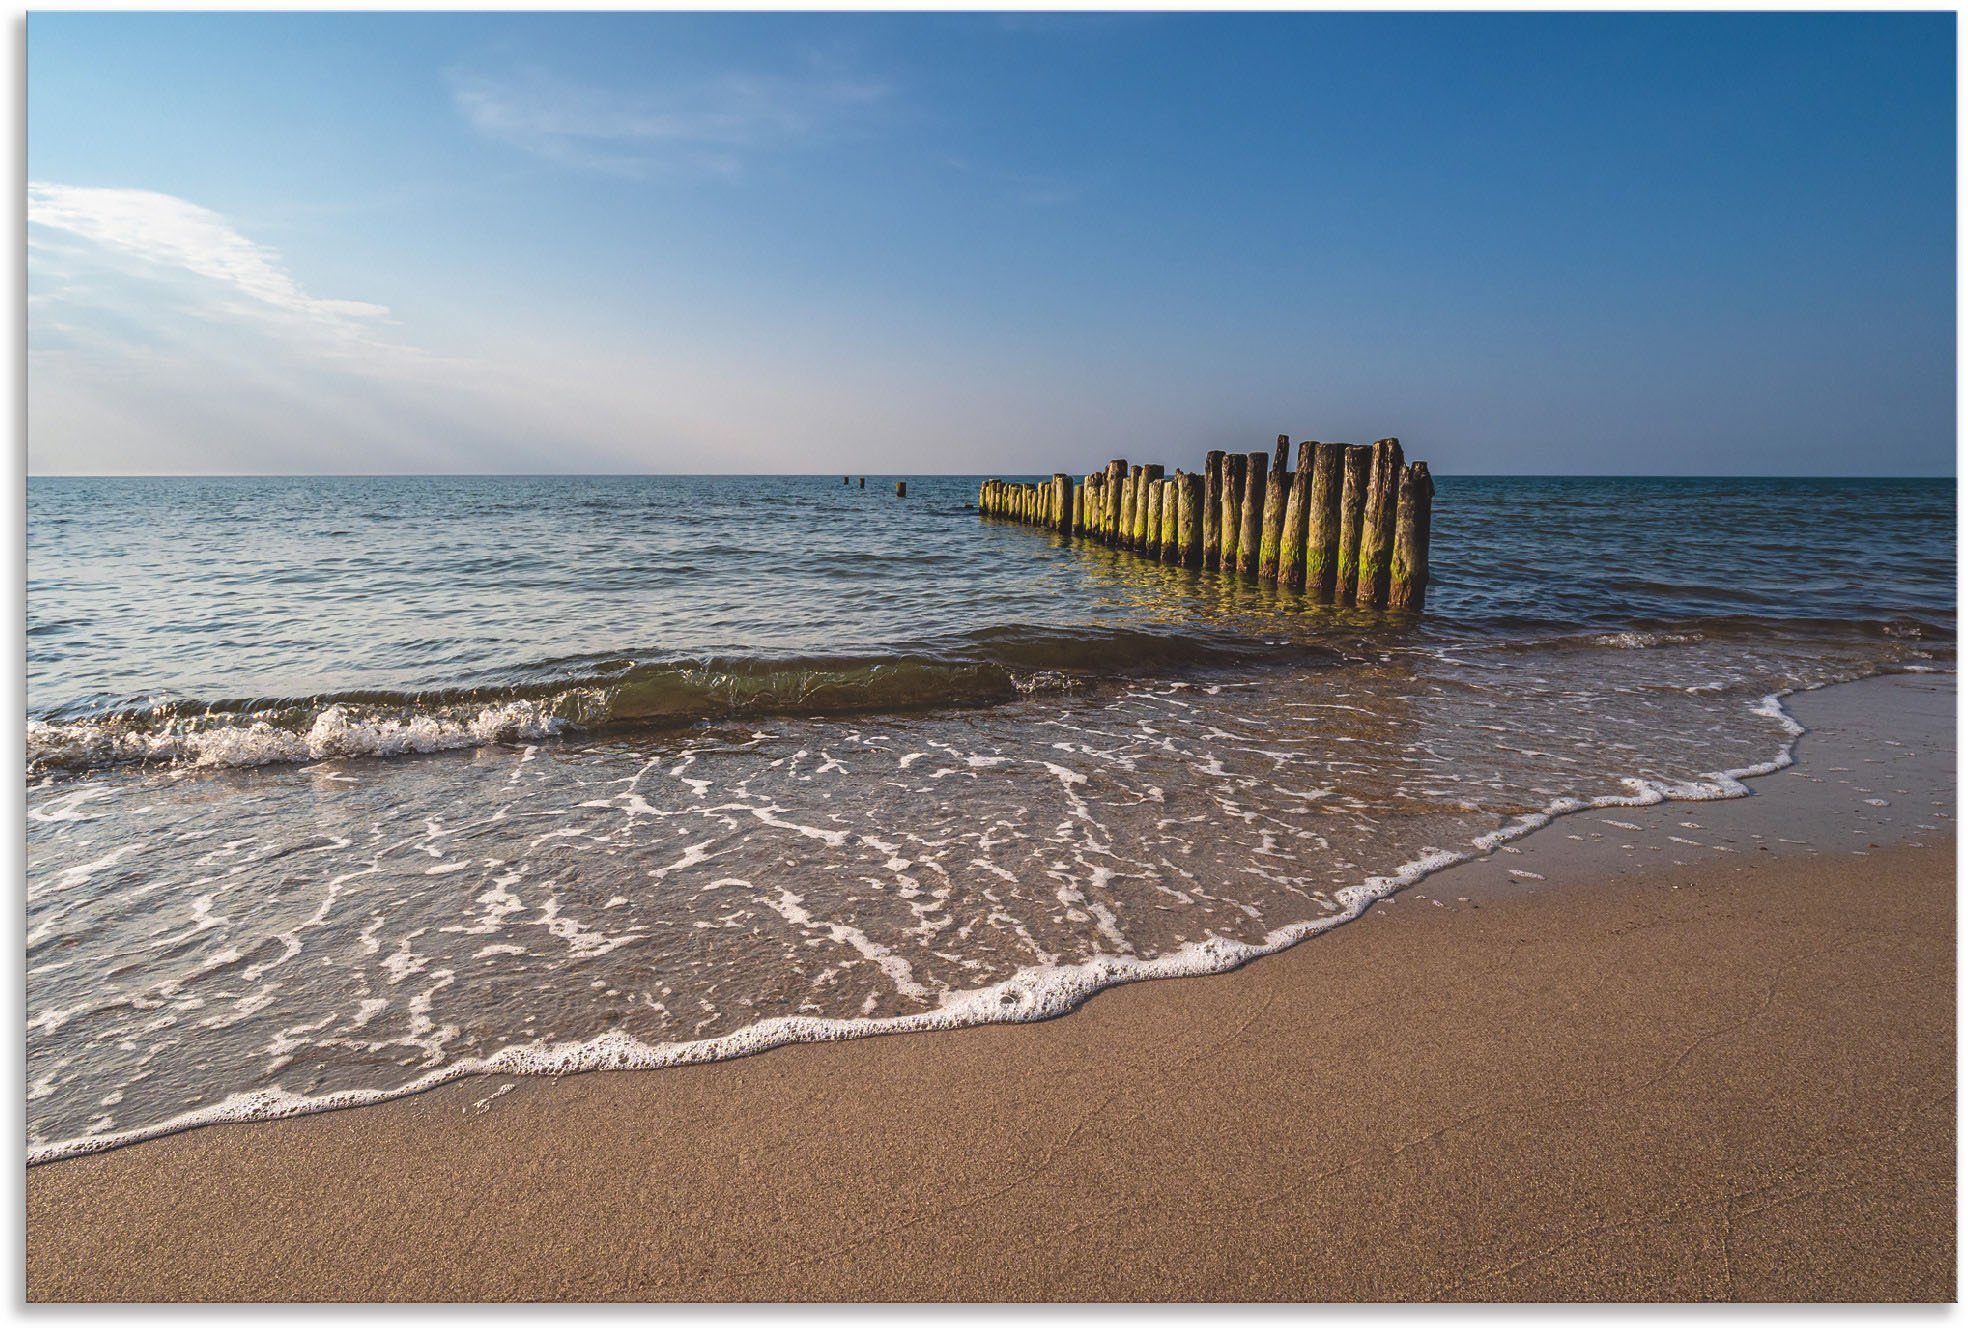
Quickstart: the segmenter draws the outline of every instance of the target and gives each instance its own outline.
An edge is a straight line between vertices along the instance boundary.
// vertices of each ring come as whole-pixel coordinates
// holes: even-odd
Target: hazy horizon
[[[1355,443],[1393,434],[1445,475],[1923,478],[1955,474],[1954,24],[1950,14],[35,14],[28,19],[28,469],[31,476],[610,474],[1008,475],[1091,470],[1113,455],[1183,466],[1209,449],[1258,450],[1279,432]]]

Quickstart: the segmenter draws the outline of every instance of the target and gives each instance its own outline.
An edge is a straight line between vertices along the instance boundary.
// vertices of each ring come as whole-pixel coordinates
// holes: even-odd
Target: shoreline
[[[885,1018],[847,1018],[796,1015],[771,1018],[710,1038],[657,1044],[606,1035],[584,1041],[505,1048],[493,1056],[443,1065],[399,1088],[353,1090],[313,1097],[272,1089],[243,1093],[165,1121],[28,1148],[29,1167],[100,1153],[219,1124],[247,1124],[374,1106],[482,1078],[668,1069],[738,1059],[796,1045],[815,1045],[910,1033],[943,1032],[981,1026],[1037,1023],[1071,1014],[1104,991],[1138,982],[1219,975],[1287,950],[1358,920],[1379,903],[1449,869],[1484,860],[1567,816],[1623,807],[1646,807],[1674,801],[1705,802],[1748,796],[1746,781],[1782,771],[1794,763],[1796,743],[1805,730],[1784,706],[1788,690],[1764,697],[1753,709],[1780,722],[1786,731],[1783,747],[1770,759],[1672,784],[1641,777],[1626,777],[1629,793],[1585,801],[1564,796],[1454,850],[1436,850],[1334,893],[1349,910],[1279,927],[1258,942],[1194,941],[1149,960],[1113,955],[1074,965],[1023,970],[993,985],[964,991],[934,1010]]]
[[[1549,1265],[1530,1232],[1661,1191],[1663,1151],[1691,1156],[1719,1092],[1785,1121],[1688,1174],[1676,1218],[1630,1214],[1617,1227],[1694,1225],[1713,1255],[1712,1191],[1761,1152],[1762,1179],[1834,1119],[1862,1132],[1898,1071],[1927,1101],[1864,1154],[1897,1151],[1905,1173],[1881,1201],[1894,1213],[1919,1211],[1928,1237],[1842,1285],[1887,1298],[1952,1295],[1953,674],[1897,675],[1791,697],[1807,729],[1794,767],[1757,781],[1750,798],[1578,813],[1368,906],[1369,917],[1205,982],[1133,982],[1106,990],[1063,1019],[816,1044],[686,1068],[490,1083],[478,1078],[364,1108],[197,1129],[29,1169],[28,1298],[785,1298],[1727,1296],[1841,1295],[1809,1281],[1804,1253],[1758,1284],[1731,1245],[1749,1190],[1722,1198],[1724,1281],[1665,1260],[1599,1268],[1570,1288],[1523,1280]],[[1490,1060],[1517,1056],[1543,1072],[1516,1086],[1518,1102],[1553,1112],[1599,1099],[1524,1092],[1528,1084],[1623,1083],[1629,1098],[1699,1078],[1701,1090],[1654,1122],[1652,1160],[1633,1154],[1595,1202],[1546,1213],[1538,1200],[1579,1180],[1541,1154],[1562,1139],[1603,1170],[1638,1127],[1612,1120],[1583,1142],[1565,1120],[1513,1136],[1505,1112],[1454,1109],[1504,1086]],[[1490,1232],[1463,1253],[1521,1249],[1527,1262],[1486,1279],[1414,1230],[1406,1276],[1357,1247],[1396,1238],[1376,1211],[1420,1188],[1425,1227]],[[943,1258],[847,1236],[910,1211],[896,1238],[948,1218],[972,1236]],[[1707,1060],[1752,1024],[1792,1051],[1769,1079]],[[1898,1030],[1869,1027],[1848,998],[1897,964]],[[1090,1258],[1119,1243],[1157,1255],[1148,1265],[1113,1257],[1061,1281],[1041,1266],[1064,1242]],[[1897,776],[1879,808],[1854,793],[1863,765],[1920,758]],[[1479,1128],[1521,1152],[1529,1190],[1468,1145]],[[1869,1094],[1831,1084],[1786,1105],[1779,1091],[1838,1061]],[[853,1257],[786,1261],[769,1242],[826,1247],[830,1236]],[[1496,960],[1529,944],[1544,965],[1520,972]],[[938,1207],[937,1168],[953,1171],[958,1198]],[[1867,962],[1841,982],[1827,975],[1856,947]],[[1157,1191],[1131,1223],[1116,1196]],[[1797,950],[1798,931],[1816,928],[1830,948]],[[1110,1118],[1115,1104],[1135,1105],[1133,1134]],[[560,1248],[546,1234],[565,1226],[588,1243]],[[1334,1195],[1372,1176],[1350,1212]],[[1190,1136],[1215,1167],[1185,1166]],[[1939,709],[1940,747],[1917,747]],[[1562,1248],[1577,1251],[1598,1237],[1575,1230]],[[1050,1226],[1050,1251],[1019,1243]],[[1655,1075],[1633,1071],[1679,1045]],[[1432,1123],[1398,1147],[1374,1142]],[[1702,983],[1676,970],[1694,954]],[[1200,1047],[1169,1066],[1161,1052]],[[1540,1051],[1529,1031],[1570,1053]],[[1675,1029],[1705,1029],[1680,1047]]]

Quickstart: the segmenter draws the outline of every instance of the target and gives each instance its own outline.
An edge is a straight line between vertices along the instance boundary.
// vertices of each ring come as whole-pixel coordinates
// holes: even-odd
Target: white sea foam
[[[97,722],[57,723],[31,720],[27,726],[26,751],[29,769],[95,767],[120,764],[179,764],[202,768],[246,767],[337,758],[425,753],[554,736],[566,730],[567,720],[552,714],[547,703],[515,699],[500,704],[395,717],[362,717],[340,703],[322,709],[306,730],[284,727],[247,715],[216,721],[184,721],[152,729]]]
[[[280,1087],[244,1092],[146,1125],[30,1145],[29,1165],[105,1150],[210,1123],[273,1119],[387,1101],[480,1075],[558,1075],[600,1069],[652,1069],[730,1059],[798,1042],[838,1041],[898,1032],[928,1031],[994,1023],[1030,1022],[1066,1014],[1103,988],[1129,982],[1224,972],[1355,919],[1377,902],[1447,867],[1488,854],[1566,814],[1597,808],[1649,806],[1669,800],[1709,800],[1743,796],[1749,791],[1742,781],[1791,766],[1797,738],[1805,731],[1781,704],[1787,690],[1762,698],[1755,711],[1782,724],[1786,737],[1773,759],[1679,783],[1632,778],[1622,781],[1628,792],[1589,799],[1562,796],[1496,830],[1475,838],[1464,851],[1427,850],[1394,871],[1331,891],[1336,913],[1271,929],[1262,939],[1246,943],[1213,934],[1150,958],[1103,954],[1081,962],[1029,965],[998,983],[950,994],[933,1010],[884,1017],[775,1016],[715,1037],[654,1043],[614,1030],[586,1040],[522,1043],[441,1065],[400,1086],[309,1095]],[[871,943],[863,951],[901,985],[915,982],[892,954]],[[804,917],[799,897],[783,893],[777,908],[799,925],[829,926]],[[430,1029],[427,1016],[419,1030],[430,1035],[423,1044],[434,1058],[452,1028]],[[774,822],[804,834],[829,834],[791,823]],[[836,929],[850,945],[867,939]]]

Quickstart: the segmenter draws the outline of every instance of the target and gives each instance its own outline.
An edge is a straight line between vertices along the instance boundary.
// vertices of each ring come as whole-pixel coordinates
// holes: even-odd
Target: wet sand
[[[1920,675],[1855,684],[1792,699],[1808,733],[1796,768],[1755,782],[1751,799],[1584,813],[1380,904],[1365,919],[1228,975],[1121,987],[1054,1022],[784,1049],[721,1065],[543,1081],[482,1080],[371,1108],[270,1123],[215,1126],[28,1172],[27,1294],[31,1300],[118,1299],[1950,1299],[1954,1294],[1954,679]]]

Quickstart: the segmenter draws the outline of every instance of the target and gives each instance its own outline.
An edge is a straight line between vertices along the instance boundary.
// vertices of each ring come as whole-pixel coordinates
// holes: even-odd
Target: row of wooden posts
[[[1162,465],[1110,461],[1104,470],[1076,480],[1062,472],[1036,484],[985,479],[977,497],[980,515],[1025,523],[1135,551],[1161,562],[1227,571],[1303,592],[1324,603],[1419,611],[1425,599],[1433,483],[1426,462],[1403,463],[1400,441],[1390,438],[1368,445],[1301,442],[1295,471],[1286,467],[1289,438],[1280,435],[1272,454],[1208,452],[1203,472],[1165,475]]]

